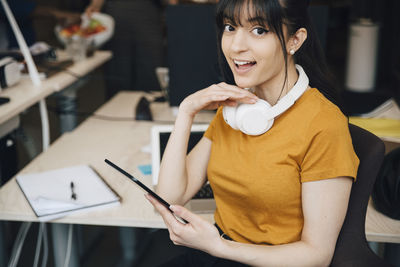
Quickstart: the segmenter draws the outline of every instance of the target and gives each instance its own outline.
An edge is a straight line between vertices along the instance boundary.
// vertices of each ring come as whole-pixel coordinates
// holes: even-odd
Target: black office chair
[[[348,267],[346,266],[361,267],[392,266],[376,255],[370,248],[367,242],[365,232],[365,222],[368,203],[378,172],[383,160],[385,148],[383,142],[378,137],[367,131],[354,125],[349,124],[349,127],[355,151],[360,160],[360,164],[358,170],[357,179],[352,188],[347,212],[344,223],[338,238],[331,266]]]

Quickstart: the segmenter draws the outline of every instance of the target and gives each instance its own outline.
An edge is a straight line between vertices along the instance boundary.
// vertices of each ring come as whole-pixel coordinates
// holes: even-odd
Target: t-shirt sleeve
[[[346,117],[342,116],[320,119],[315,119],[310,127],[308,134],[308,145],[301,166],[301,182],[313,181],[338,177],[344,176],[351,177],[355,180],[357,173],[359,161],[354,151]]]
[[[215,129],[218,119],[219,116],[222,116],[222,107],[219,107],[216,113],[216,114],[211,122],[209,126],[205,132],[203,136],[206,137],[212,141],[213,141],[214,137]]]

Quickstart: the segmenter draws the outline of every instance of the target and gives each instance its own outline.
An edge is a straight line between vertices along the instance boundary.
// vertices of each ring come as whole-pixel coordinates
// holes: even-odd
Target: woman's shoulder
[[[342,112],[339,107],[326,98],[324,95],[315,88],[312,88],[307,91],[307,95],[304,104],[305,108],[304,109],[308,111],[309,120],[309,124],[308,126],[309,130],[313,130],[318,132],[323,131],[328,131],[334,133],[341,130],[348,131],[348,119]]]
[[[315,118],[328,119],[334,119],[334,118],[347,121],[347,117],[345,116],[337,105],[333,103],[324,96],[319,90],[315,88],[312,88],[307,91],[307,94],[306,105],[312,108],[312,114],[313,114]]]

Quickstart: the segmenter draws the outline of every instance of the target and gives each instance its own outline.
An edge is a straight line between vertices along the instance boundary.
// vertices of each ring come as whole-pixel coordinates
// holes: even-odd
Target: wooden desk
[[[58,96],[64,103],[66,100],[70,103],[76,99],[75,91],[83,83],[81,77],[86,77],[88,73],[98,67],[111,58],[112,54],[110,51],[96,51],[93,56],[86,59],[80,62],[75,63],[65,71],[61,71],[48,79],[42,81],[41,85],[37,87],[33,85],[29,77],[25,77],[16,85],[1,91],[0,96],[5,97],[9,97],[11,101],[8,103],[0,106],[0,137],[2,137],[18,127],[19,123],[19,115],[21,112],[54,93],[59,92]],[[70,117],[60,116],[60,121],[61,131],[69,130],[75,126],[75,117]],[[60,233],[63,231],[53,230],[53,239],[57,239],[60,235],[55,236],[55,232]],[[3,248],[0,243],[0,259],[4,256]],[[62,248],[58,249],[53,250],[62,251],[66,250]],[[26,221],[30,220],[22,217],[21,220]],[[57,261],[55,266],[62,266]],[[0,219],[3,215],[2,210],[0,212]],[[5,197],[1,193],[0,198]],[[60,53],[62,58],[63,53]],[[1,204],[4,201],[0,200]],[[0,236],[2,235],[0,229]],[[72,89],[75,90],[71,93]]]
[[[75,82],[77,78],[66,72],[61,71],[61,72],[43,81],[40,88],[35,88],[28,76],[24,77],[17,85],[6,89],[0,92],[0,97],[9,97],[11,102],[0,106],[0,125],[18,115],[23,111],[55,92],[60,91]],[[112,54],[110,51],[96,51],[94,55],[81,62],[74,63],[72,66],[66,69],[72,72],[82,76],[92,71],[111,58]]]
[[[160,216],[154,212],[153,208],[144,197],[144,193],[134,184],[129,180],[104,163],[105,158],[110,159],[134,175],[140,177],[146,185],[151,186],[151,175],[143,176],[136,166],[151,163],[151,154],[140,151],[142,147],[150,143],[150,130],[153,123],[133,120],[134,109],[141,93],[119,93],[113,100],[102,106],[96,114],[121,117],[132,117],[132,121],[124,122],[100,120],[95,118],[89,118],[73,131],[65,134],[55,141],[46,152],[41,154],[23,169],[21,173],[37,172],[80,164],[89,164],[94,167],[122,198],[122,206],[111,209],[73,215],[54,221],[60,223],[124,226],[161,228],[165,226]],[[0,220],[23,221],[38,221],[19,188],[14,177],[0,189]],[[173,117],[171,111],[167,104],[154,103],[152,107],[154,111],[154,119],[173,122]],[[206,114],[198,116],[197,121],[210,121],[214,113],[208,112]],[[212,220],[213,214],[206,214],[205,218]]]
[[[151,155],[140,150],[150,143],[150,129],[153,123],[133,121],[123,122],[101,120],[91,117],[72,132],[64,135],[60,138],[44,153],[35,158],[21,173],[37,172],[79,164],[91,164],[122,197],[122,206],[105,210],[73,215],[54,221],[58,223],[69,223],[99,225],[146,227],[164,228],[165,226],[160,216],[156,214],[139,189],[127,179],[113,170],[104,163],[105,157],[119,164],[129,172],[140,177],[146,185],[151,186],[151,175],[143,176],[136,166],[142,164],[149,164],[151,160]],[[36,218],[13,178],[0,189],[0,220],[37,221]],[[368,241],[391,242],[400,243],[400,221],[392,220],[374,210],[371,204],[368,209],[366,224],[366,232]],[[95,114],[122,117],[132,117],[135,105],[141,93],[127,92],[121,92],[98,110]],[[154,103],[152,107],[155,120],[172,120],[171,111],[166,104]],[[205,113],[195,118],[199,122],[209,121],[214,114]],[[201,216],[213,223],[213,214],[202,214]]]

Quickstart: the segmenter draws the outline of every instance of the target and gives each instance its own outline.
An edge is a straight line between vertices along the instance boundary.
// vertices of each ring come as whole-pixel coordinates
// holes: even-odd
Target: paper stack
[[[81,165],[44,172],[18,175],[16,179],[19,186],[23,192],[30,205],[40,221],[47,221],[62,217],[68,214],[96,209],[100,209],[113,206],[120,204],[120,198],[92,168],[86,165]]]
[[[349,122],[360,127],[365,129],[371,132],[385,140],[395,142],[400,142],[400,108],[393,99],[390,99],[372,111],[361,115],[358,117],[350,117]]]

